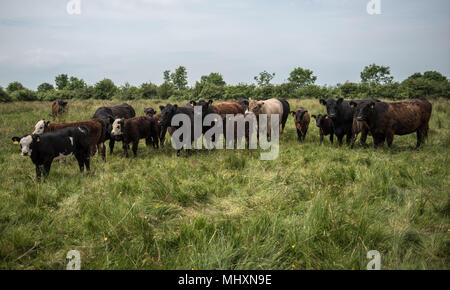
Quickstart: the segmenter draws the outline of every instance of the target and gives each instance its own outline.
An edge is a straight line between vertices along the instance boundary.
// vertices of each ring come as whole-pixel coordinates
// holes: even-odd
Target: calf
[[[37,179],[40,180],[42,172],[45,178],[48,176],[51,166],[53,160],[55,160],[73,155],[75,155],[79,165],[80,172],[84,172],[84,165],[89,172],[90,168],[89,143],[89,135],[88,128],[84,126],[72,127],[66,128],[53,132],[47,133],[40,135],[36,134],[26,135],[20,138],[18,137],[13,137],[12,139],[15,144],[21,144],[21,156],[29,156],[36,167],[36,171]],[[43,171],[41,168],[43,165]]]
[[[103,143],[104,142],[105,130],[106,125],[104,121],[100,119],[92,119],[92,120],[81,122],[56,124],[58,123],[50,123],[50,121],[41,120],[36,123],[33,134],[40,134],[57,131],[63,129],[63,128],[84,126],[88,129],[89,133],[90,143],[90,148],[91,156],[94,156],[98,147],[99,154],[101,154],[103,160],[106,161],[105,147]]]
[[[158,143],[159,141],[159,145],[162,147],[164,146],[165,138],[167,130],[167,127],[164,127],[158,124],[158,122],[161,117],[161,113],[157,114],[155,110],[152,108],[148,108],[144,109],[144,114],[145,112],[146,116],[153,117],[155,120],[155,125],[156,135],[158,136],[158,140],[154,141],[150,139],[146,139],[147,146],[151,143]]]
[[[120,138],[116,139],[111,137],[112,123],[117,119],[122,118],[127,119],[135,117],[136,115],[134,108],[127,103],[123,103],[123,104],[115,106],[107,107],[99,107],[93,115],[93,119],[99,119],[103,120],[106,124],[106,130],[103,142],[110,140],[109,142],[110,154],[112,154],[114,149],[115,141],[120,141]]]
[[[298,140],[300,142],[304,141],[307,133],[310,121],[310,115],[307,110],[303,107],[299,107],[295,112],[291,112],[294,118],[294,123],[297,130]]]
[[[60,100],[55,100],[52,105],[52,117],[55,118],[62,114],[68,110],[67,105],[68,104],[66,101]]]
[[[374,150],[386,140],[389,147],[392,146],[394,135],[404,135],[417,132],[417,139],[416,150],[422,144],[428,135],[429,123],[432,111],[432,104],[424,99],[414,99],[391,103],[370,101],[366,102],[360,102],[356,107],[356,120],[366,122],[374,140]]]
[[[319,114],[320,115],[312,115],[312,116],[316,121],[316,125],[319,129],[320,135],[320,145],[322,144],[324,136],[330,135],[330,143],[333,144],[333,140],[334,132],[335,132],[333,120],[327,115],[323,115]]]
[[[111,134],[113,138],[118,138],[122,139],[123,143],[123,147],[125,155],[128,159],[129,156],[128,151],[128,147],[129,143],[132,143],[132,150],[136,158],[139,141],[141,139],[145,139],[156,140],[158,139],[155,127],[156,127],[156,122],[153,117],[145,116],[141,116],[128,119],[116,119],[113,123]],[[156,144],[154,142],[155,147],[157,147],[157,141]]]
[[[290,106],[286,99],[279,98],[278,100],[281,102],[283,109],[283,113],[281,117],[281,133],[285,132],[284,131],[285,125],[287,121],[290,111]]]

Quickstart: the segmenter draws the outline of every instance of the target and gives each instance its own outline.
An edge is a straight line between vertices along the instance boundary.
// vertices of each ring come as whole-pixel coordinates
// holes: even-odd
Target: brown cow
[[[115,120],[112,127],[111,136],[116,138],[120,136],[123,140],[123,147],[126,157],[129,157],[128,150],[128,144],[132,142],[132,147],[133,153],[136,158],[139,141],[141,139],[148,139],[157,140],[156,129],[155,129],[157,125],[155,120],[153,117],[145,116],[139,116],[133,118],[127,119],[123,119],[123,118]],[[157,147],[157,141],[156,144]]]
[[[245,112],[245,108],[239,103],[235,101],[228,101],[219,103],[212,105],[213,101],[211,100],[207,101],[203,100],[201,100],[197,102],[196,101],[192,101],[190,102],[191,106],[201,106],[202,108],[202,113],[204,114],[215,113],[219,115],[223,118],[228,114],[234,114],[232,115],[240,114],[244,114]]]
[[[146,116],[152,117],[154,118],[156,122],[156,126],[155,128],[158,138],[159,139],[155,141],[159,143],[162,148],[164,145],[167,128],[167,127],[160,126],[158,122],[161,117],[161,113],[157,114],[155,110],[152,108],[147,108],[143,110],[145,111],[143,112],[147,115]],[[147,140],[146,141],[148,146],[150,142],[154,142],[153,140],[149,139]]]
[[[391,147],[393,141],[394,135],[404,135],[417,132],[417,139],[416,150],[422,144],[428,135],[429,123],[432,111],[432,104],[424,99],[411,99],[392,103],[368,101],[357,104],[356,111],[356,121],[366,121],[374,140],[374,150],[386,140],[389,147]]]
[[[310,115],[307,110],[303,107],[299,107],[295,112],[291,112],[294,118],[294,123],[297,130],[298,140],[300,142],[304,141],[307,133],[310,121]]]
[[[61,100],[57,100],[53,102],[52,107],[52,117],[55,118],[64,113],[68,111],[67,104],[69,104],[65,101]]]
[[[312,116],[316,121],[316,125],[319,129],[320,135],[320,145],[322,144],[324,136],[330,135],[330,143],[333,144],[333,140],[335,132],[335,128],[333,120],[326,114],[324,115],[318,114],[320,115],[312,115]]]
[[[50,123],[50,121],[41,120],[36,123],[33,134],[41,134],[49,132],[53,132],[59,130],[63,128],[73,127],[86,126],[89,132],[90,150],[91,156],[94,156],[98,148],[99,153],[104,161],[106,161],[105,147],[103,143],[106,125],[104,121],[100,119],[93,119],[91,120],[82,122],[68,123],[56,124],[58,123]]]

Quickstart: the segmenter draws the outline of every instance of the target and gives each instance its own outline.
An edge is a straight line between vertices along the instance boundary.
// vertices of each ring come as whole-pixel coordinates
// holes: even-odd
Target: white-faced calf
[[[139,141],[141,139],[146,139],[151,138],[155,147],[158,148],[158,138],[156,130],[157,123],[153,117],[145,116],[141,116],[128,119],[116,119],[112,126],[111,136],[115,138],[121,138],[123,142],[123,147],[126,157],[129,157],[128,150],[128,145],[132,142],[132,150],[136,158]]]
[[[53,132],[47,133],[40,135],[36,134],[28,135],[21,137],[13,137],[12,140],[15,144],[21,144],[21,156],[29,156],[36,167],[36,171],[37,179],[40,180],[42,172],[46,178],[50,171],[53,160],[68,157],[74,154],[79,164],[80,172],[84,172],[84,165],[89,172],[90,168],[90,149],[88,128],[82,126],[80,127],[74,127],[66,128]]]

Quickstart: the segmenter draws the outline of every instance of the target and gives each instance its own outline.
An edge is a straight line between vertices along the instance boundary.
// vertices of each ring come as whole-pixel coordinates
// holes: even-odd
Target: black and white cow
[[[15,144],[21,144],[21,156],[29,156],[36,167],[36,172],[37,178],[39,181],[42,172],[46,178],[50,171],[51,165],[53,161],[71,156],[71,155],[75,155],[80,168],[80,172],[84,172],[84,165],[89,172],[90,168],[90,151],[89,134],[88,129],[84,126],[79,127],[72,127],[66,128],[50,133],[26,135],[22,137],[13,137],[12,140]],[[43,171],[41,168],[43,165]]]

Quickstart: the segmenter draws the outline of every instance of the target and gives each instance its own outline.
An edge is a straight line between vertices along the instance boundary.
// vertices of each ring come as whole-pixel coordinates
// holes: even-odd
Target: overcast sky
[[[221,73],[227,83],[234,84],[241,82],[253,83],[253,77],[263,70],[276,73],[275,83],[284,82],[295,67],[299,66],[313,70],[319,84],[333,84],[360,80],[360,72],[367,64],[389,65],[395,80],[400,81],[415,72],[437,70],[448,77],[450,73],[450,19],[450,0],[381,0],[381,15],[368,15],[366,8],[368,0],[81,0],[81,14],[70,15],[67,11],[68,0],[13,0],[0,2],[0,85],[4,87],[11,81],[21,81],[27,88],[34,89],[42,82],[54,83],[54,76],[64,73],[82,78],[91,85],[104,78],[111,78],[118,86],[128,82],[135,85],[150,81],[160,85],[164,70],[173,70],[180,65],[187,67],[189,84],[193,85],[203,75],[213,72]]]

